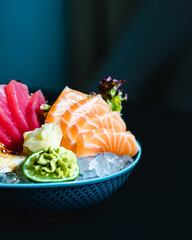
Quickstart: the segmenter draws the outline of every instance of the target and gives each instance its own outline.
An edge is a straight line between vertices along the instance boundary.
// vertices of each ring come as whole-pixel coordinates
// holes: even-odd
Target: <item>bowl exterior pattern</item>
[[[88,207],[98,203],[111,196],[127,179],[131,173],[133,168],[128,171],[124,173],[113,178],[108,179],[103,181],[93,181],[89,184],[81,184],[73,186],[65,186],[42,188],[0,188],[0,214],[6,218],[9,218],[8,214],[14,215],[17,219],[30,218],[44,218],[57,217],[62,216],[65,212],[77,209],[87,208]]]

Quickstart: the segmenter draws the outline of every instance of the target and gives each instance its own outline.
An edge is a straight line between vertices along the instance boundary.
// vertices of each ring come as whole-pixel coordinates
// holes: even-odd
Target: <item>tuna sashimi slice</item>
[[[83,93],[69,88],[70,87],[65,87],[64,89],[55,102],[52,106],[50,110],[47,115],[46,120],[47,123],[53,122],[57,122],[59,121],[61,117],[68,108],[79,100],[87,98],[87,95]]]
[[[41,124],[39,120],[38,113],[39,109],[40,111],[40,106],[45,103],[45,99],[41,91],[42,90],[39,90],[36,92],[31,96],[27,110],[27,118],[30,129],[30,130],[34,130],[36,128],[40,128]]]
[[[6,87],[7,96],[8,98],[8,102],[10,107],[11,113],[18,127],[22,133],[30,130],[27,120],[27,109],[29,102],[30,97],[29,94],[28,89],[26,85],[21,83],[14,80],[12,80]]]
[[[76,153],[77,157],[90,156],[97,154],[101,152],[111,152],[120,156],[123,155],[128,155],[132,157],[133,156],[138,152],[139,148],[139,147],[134,136],[134,135],[127,131],[123,131],[117,132],[113,130],[109,129],[95,129],[97,130],[92,130],[88,132],[80,134],[78,139],[77,142],[77,151]]]
[[[14,142],[18,144],[22,144],[23,139],[23,135],[22,134],[19,130],[13,118],[8,102],[6,91],[6,85],[0,85],[0,124],[7,134]],[[5,144],[4,141],[3,143]]]
[[[0,142],[4,144],[4,146],[8,149],[13,149],[12,140],[8,135],[2,126],[0,124]]]

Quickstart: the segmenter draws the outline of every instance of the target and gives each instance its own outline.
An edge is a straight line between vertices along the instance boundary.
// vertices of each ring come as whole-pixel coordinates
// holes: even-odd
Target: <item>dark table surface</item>
[[[96,239],[182,239],[191,232],[192,218],[192,211],[191,207],[192,197],[191,177],[192,163],[192,142],[191,133],[192,113],[188,113],[145,104],[134,104],[128,103],[124,108],[124,112],[123,116],[126,121],[128,130],[132,131],[140,142],[143,150],[142,156],[134,171],[126,182],[114,195],[98,205],[84,210],[67,214],[61,219],[56,220],[32,222],[1,223],[0,228],[0,239]]]

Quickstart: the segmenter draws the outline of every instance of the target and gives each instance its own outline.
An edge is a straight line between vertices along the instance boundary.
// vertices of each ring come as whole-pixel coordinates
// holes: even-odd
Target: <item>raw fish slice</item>
[[[55,102],[52,106],[50,110],[47,115],[46,120],[47,123],[54,122],[58,122],[65,111],[71,106],[78,101],[82,99],[87,98],[87,95],[78,91],[70,89],[71,88],[65,87],[64,89]]]
[[[119,112],[109,111],[111,112],[106,112],[98,114],[92,115],[85,115],[85,116],[78,119],[74,124],[70,126],[69,130],[69,134],[72,140],[76,141],[76,138],[77,134],[99,128],[103,128],[117,130],[121,131],[119,130],[125,131],[126,129],[126,125],[122,118],[121,117]]]
[[[111,110],[110,106],[102,99],[101,95],[97,95],[90,98],[83,99],[79,101],[74,104],[68,109],[65,112],[62,116],[60,120],[61,128],[64,136],[67,132],[68,131],[68,127],[72,125],[77,122],[77,120],[86,115],[86,116],[90,116],[101,113],[108,112]]]
[[[40,111],[40,106],[45,103],[45,99],[41,91],[42,90],[39,90],[36,92],[31,96],[27,110],[27,118],[30,129],[30,130],[34,130],[36,128],[40,128],[41,124],[39,120],[38,113],[39,109]]]
[[[12,171],[18,166],[22,164],[26,158],[27,157],[21,154],[17,154],[7,149],[3,146],[0,143],[0,172],[8,172]]]
[[[3,105],[8,106],[8,101],[6,93],[6,86],[8,85],[4,84],[1,84],[0,87],[0,95],[1,101],[0,101]]]
[[[18,127],[22,133],[30,130],[27,120],[27,107],[29,103],[29,98],[30,100],[28,89],[26,85],[21,83],[14,80],[12,80],[6,87],[7,96],[8,98],[8,102],[10,107],[11,113]]]
[[[0,124],[0,143],[2,143],[6,148],[11,149],[13,148],[12,141],[12,139],[8,136],[6,132]]]
[[[126,129],[126,125],[122,118],[121,117],[119,112],[111,111],[112,112],[98,114],[94,116],[89,118],[87,122],[83,125],[82,130],[85,131],[86,131],[90,130],[94,128],[104,128],[109,129],[120,130],[125,131]]]
[[[92,130],[88,132],[80,134],[78,139],[77,142],[77,151],[76,153],[77,157],[90,156],[97,154],[101,152],[110,152],[119,155],[119,156],[124,155],[134,156],[138,151],[139,147],[134,136],[130,132],[126,131],[123,131],[117,132],[113,130],[109,129],[95,129],[97,130]]]
[[[11,113],[11,111],[8,102],[6,91],[6,85],[0,85],[0,124],[4,129],[9,137],[10,138],[16,143],[18,144],[22,144],[23,137],[16,124]],[[3,143],[5,144],[4,141]]]
[[[75,152],[76,152],[76,142],[78,137],[80,133],[86,132],[91,130],[101,128],[112,129],[116,131],[125,131],[126,129],[126,125],[122,118],[121,117],[119,112],[115,112],[109,111],[111,112],[102,113],[91,116],[89,116],[85,115],[85,116],[78,119],[73,125],[69,127],[67,134],[63,137],[62,141],[62,145],[66,148]]]

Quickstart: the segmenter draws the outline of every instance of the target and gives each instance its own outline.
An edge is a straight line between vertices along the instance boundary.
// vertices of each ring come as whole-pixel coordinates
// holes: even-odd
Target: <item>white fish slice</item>
[[[23,163],[26,158],[26,156],[24,155],[15,153],[7,149],[1,144],[0,145],[0,173],[5,172],[11,172],[17,167]]]

